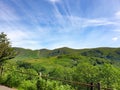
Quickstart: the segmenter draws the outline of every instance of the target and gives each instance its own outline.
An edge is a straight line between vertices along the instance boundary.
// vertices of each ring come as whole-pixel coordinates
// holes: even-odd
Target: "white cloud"
[[[33,40],[24,40],[24,39],[20,41],[12,42],[14,43],[13,47],[20,47],[30,49],[38,49],[43,48],[45,47],[41,45],[40,42]]]
[[[85,22],[85,26],[101,26],[111,25],[115,25],[119,24],[106,18],[97,18],[95,19],[87,19]]]
[[[29,37],[28,33],[24,31],[20,30],[12,30],[14,31],[10,31],[6,32],[9,38],[13,41],[18,41]]]
[[[115,17],[118,18],[120,18],[120,11],[119,11],[115,13]]]
[[[53,3],[60,2],[60,0],[48,0]]]
[[[112,31],[119,32],[120,32],[120,29],[117,29],[115,30]]]
[[[113,41],[117,41],[118,39],[118,37],[113,37],[112,39]]]
[[[17,31],[11,31],[7,32],[8,37],[10,40],[13,47],[21,47],[25,48],[36,49],[43,48],[43,46],[41,46],[42,39],[40,39],[44,37],[39,38],[38,34],[39,36],[39,31],[34,33],[35,32],[23,31],[15,30]]]
[[[50,36],[52,35],[48,35],[50,34],[49,32],[49,28],[46,27],[46,28],[35,27],[32,31],[31,29],[33,28],[28,29],[30,28],[23,27],[22,25],[18,26],[11,26],[13,27],[7,26],[5,28],[5,26],[2,28],[0,27],[1,28],[0,31],[1,32],[5,32],[10,40],[13,47],[20,47],[34,49],[44,48],[45,46],[42,45],[42,43],[47,42],[51,42],[51,38],[52,39],[54,38]]]

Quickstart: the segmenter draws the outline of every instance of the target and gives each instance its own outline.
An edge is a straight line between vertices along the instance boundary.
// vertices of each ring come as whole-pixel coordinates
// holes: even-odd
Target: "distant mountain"
[[[18,53],[19,54],[15,57],[18,59],[22,59],[33,58],[50,57],[64,55],[73,55],[80,56],[91,57],[95,57],[107,59],[114,60],[120,60],[120,48],[113,48],[103,47],[99,48],[85,49],[73,49],[65,47],[61,48],[58,48],[53,50],[43,49],[38,50],[34,50],[19,48],[15,48],[15,49]]]

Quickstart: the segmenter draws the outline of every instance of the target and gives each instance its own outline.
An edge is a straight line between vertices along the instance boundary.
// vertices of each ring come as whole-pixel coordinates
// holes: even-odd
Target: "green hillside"
[[[105,88],[110,88],[118,90],[120,89],[120,48],[102,48],[84,49],[73,49],[65,47],[61,48],[55,49],[54,50],[42,49],[38,50],[34,50],[19,48],[13,48],[17,51],[17,55],[14,59],[8,60],[4,66],[5,68],[9,68],[13,70],[11,71],[4,72],[4,76],[1,80],[0,83],[1,83],[10,87],[15,87],[19,89],[20,90],[38,90],[36,86],[37,81],[38,79],[29,75],[24,75],[14,71],[20,71],[29,73],[37,75],[39,71],[40,72],[44,75],[49,75],[49,77],[52,77],[70,81],[75,81],[85,83],[92,83],[90,82],[96,83],[100,82],[102,87]],[[81,86],[71,85],[67,83],[61,82],[58,81],[60,80],[52,80],[44,81],[47,79],[42,78],[42,81],[40,78],[40,83],[42,89],[39,90],[88,90],[88,88]],[[56,86],[56,89],[52,88]],[[47,83],[47,86],[43,86],[46,85]],[[34,89],[29,89],[32,88]]]
[[[34,58],[38,59],[36,58],[46,57],[50,57],[64,55],[71,55],[82,56],[91,57],[95,57],[107,59],[114,60],[120,60],[120,48],[101,48],[85,49],[73,49],[65,47],[61,48],[60,48],[52,50],[44,49],[38,50],[34,50],[19,48],[15,48],[15,49],[18,53],[17,57],[16,58],[24,59],[29,58]]]
[[[114,65],[119,66],[120,60],[120,48],[101,48],[85,49],[73,49],[65,47],[61,48],[55,49],[54,50],[42,49],[38,50],[34,50],[19,48],[15,48],[15,49],[18,53],[16,57],[12,60],[14,63],[15,59],[17,61],[22,61],[20,62],[24,61],[29,63],[38,70],[39,69],[42,67],[47,68],[46,70],[48,70],[52,68],[52,69],[56,67],[56,66],[60,66],[73,67],[75,65],[79,64],[79,62],[88,62],[94,64],[92,65],[100,64],[109,63]]]

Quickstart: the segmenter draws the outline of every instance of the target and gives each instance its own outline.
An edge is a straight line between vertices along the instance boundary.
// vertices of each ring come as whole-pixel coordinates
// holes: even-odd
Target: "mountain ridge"
[[[112,60],[120,60],[120,48],[116,48],[106,47],[93,48],[87,49],[88,48],[84,49],[74,49],[66,47],[58,48],[52,50],[46,49],[33,50],[29,49],[20,48],[14,47],[14,48],[18,53],[17,57],[21,58],[20,57],[26,58],[30,57],[28,58],[35,58],[46,57],[50,57],[64,55],[76,55],[81,56],[79,55],[89,57],[95,57],[104,58]]]

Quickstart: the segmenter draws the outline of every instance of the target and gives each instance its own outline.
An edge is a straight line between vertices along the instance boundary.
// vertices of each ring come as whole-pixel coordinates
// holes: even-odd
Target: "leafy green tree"
[[[32,67],[31,63],[20,61],[17,62],[17,63],[19,67],[25,67],[23,68],[28,69],[32,68]]]
[[[9,39],[8,40],[7,35],[2,32],[0,34],[0,73],[2,76],[3,68],[4,67],[2,67],[5,61],[10,59],[14,58],[16,54],[13,48],[11,47]]]
[[[98,82],[98,78],[97,78],[99,74],[98,71],[99,73],[99,71],[98,67],[92,65],[88,63],[80,63],[76,68],[76,72],[75,70],[76,74],[75,77],[77,81],[78,79],[81,83],[81,81],[84,82],[89,83],[94,82]]]
[[[117,90],[118,90],[118,85],[120,85],[120,74],[119,69],[118,69],[112,65],[108,64],[104,64],[106,65],[102,65],[100,68],[100,72],[99,76],[100,74],[99,78],[102,78],[100,79],[101,81],[101,82],[105,87],[110,88],[115,88],[113,89],[117,88]],[[119,87],[119,89],[120,89],[120,88]]]

